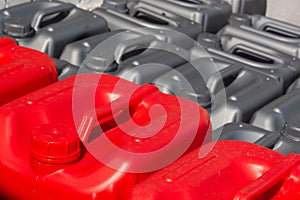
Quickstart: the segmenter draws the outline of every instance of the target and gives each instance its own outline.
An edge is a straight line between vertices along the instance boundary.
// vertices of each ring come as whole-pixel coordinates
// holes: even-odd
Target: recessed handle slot
[[[271,59],[264,56],[259,55],[249,51],[242,49],[238,48],[233,51],[233,54],[247,59],[252,61],[268,64],[274,64],[274,60]]]
[[[65,4],[61,5],[53,7],[39,11],[34,15],[32,22],[32,27],[36,30],[37,30],[51,24],[55,23],[64,19],[75,6],[71,4]]]
[[[125,61],[135,56],[139,55],[145,51],[146,49],[147,51],[146,47],[145,49],[136,49],[129,52],[126,52],[125,55],[124,53],[120,59],[121,62]]]
[[[201,1],[193,0],[177,0],[175,1],[182,2],[196,5],[203,4],[205,4]]]
[[[263,31],[276,35],[288,38],[295,39],[300,39],[300,35],[296,33],[291,32],[286,30],[284,30],[270,26],[265,26],[267,27],[264,27]]]
[[[137,12],[134,16],[136,18],[149,23],[160,25],[168,25],[170,24],[166,21],[155,16],[149,15],[143,12],[139,12],[141,11]]]

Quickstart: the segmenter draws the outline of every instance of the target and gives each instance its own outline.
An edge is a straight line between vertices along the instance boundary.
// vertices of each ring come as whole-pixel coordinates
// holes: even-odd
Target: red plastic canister
[[[0,155],[0,192],[10,198],[45,199],[123,199],[129,188],[152,173],[147,171],[138,173],[117,169],[110,165],[97,159],[97,153],[105,155],[113,162],[119,162],[127,166],[133,165],[149,166],[149,163],[162,161],[163,154],[159,154],[151,159],[141,159],[137,162],[124,162],[122,157],[115,153],[118,149],[143,155],[164,149],[165,145],[170,144],[177,136],[179,140],[170,146],[170,154],[182,143],[190,141],[188,148],[182,154],[197,148],[211,136],[209,115],[205,110],[191,101],[160,93],[156,87],[151,85],[140,86],[113,76],[107,75],[85,74],[70,78],[51,85],[0,107],[0,144],[1,148]],[[136,136],[126,134],[126,128],[132,130],[132,121],[141,127],[145,126],[148,130],[155,129],[160,121],[164,121],[163,125],[155,135],[143,137],[144,132]],[[97,142],[106,137],[116,148],[114,149]],[[88,100],[92,96],[95,116],[91,115],[88,105]],[[90,123],[95,121],[101,125],[104,134],[99,134],[97,127]],[[99,151],[95,153],[88,149],[88,144],[95,145]],[[161,118],[162,110],[154,107],[164,108],[165,118]],[[185,133],[178,136],[176,132],[180,129]],[[200,117],[198,122],[195,117],[197,110]],[[75,106],[75,102],[80,102],[81,106]],[[129,111],[129,119],[126,115],[126,110]],[[113,109],[113,104],[117,107],[117,109]],[[194,133],[194,137],[190,138]]]
[[[57,81],[57,77],[56,64],[50,57],[43,53],[28,48],[17,46],[15,42],[11,39],[7,38],[0,38],[0,101],[0,105],[2,105],[20,97],[41,88],[46,86]]]
[[[260,146],[249,143],[234,141],[221,141],[216,143],[213,149],[207,156],[200,158],[198,154],[199,150],[196,150],[184,156],[169,166],[150,176],[142,182],[134,186],[126,199],[135,200],[160,200],[167,199],[190,200],[206,199],[215,200],[223,200],[232,199],[237,200],[290,199],[300,199],[299,186],[300,188],[300,156],[295,154],[286,156]]]

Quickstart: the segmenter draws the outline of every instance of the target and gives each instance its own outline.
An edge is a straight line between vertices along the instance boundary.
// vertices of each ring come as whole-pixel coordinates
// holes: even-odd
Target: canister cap
[[[106,9],[110,9],[115,10],[122,13],[128,13],[129,9],[128,11],[127,2],[124,0],[104,0],[103,5],[102,3],[102,7]]]
[[[217,35],[209,33],[201,33],[200,35],[199,33],[198,39],[198,43],[205,48],[213,48],[220,49],[221,47],[221,43],[220,39]]]
[[[76,161],[79,157],[81,152],[81,148],[80,139],[75,128],[70,127],[64,124],[48,124],[37,127],[33,130],[31,138],[31,145],[30,143],[32,157],[37,160],[44,163],[55,164],[64,164]]]
[[[4,25],[3,32],[8,35],[15,37],[19,37],[21,38],[31,36],[34,32],[34,31],[31,26],[31,21],[25,18],[21,18],[17,17],[19,18],[8,18],[4,23]]]
[[[231,15],[229,20],[229,24],[234,25],[244,25],[251,26],[252,22],[251,17],[249,15],[243,14],[235,13]]]
[[[297,126],[297,123],[290,122],[286,122],[281,132],[282,135],[290,139],[295,141],[300,142],[300,128],[298,124]]]

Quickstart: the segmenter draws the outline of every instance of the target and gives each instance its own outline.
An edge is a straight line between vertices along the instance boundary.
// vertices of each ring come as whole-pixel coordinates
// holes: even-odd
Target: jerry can
[[[134,16],[140,14],[138,13],[146,10],[157,13],[160,15],[172,17],[172,15],[178,15],[184,18],[188,19],[197,23],[202,27],[202,32],[210,32],[215,33],[227,24],[228,19],[230,18],[231,12],[231,7],[228,3],[222,2],[218,0],[200,0],[202,1],[192,0],[181,1],[173,0],[141,0],[130,10],[130,14]]]
[[[158,87],[160,91],[166,94],[170,94],[182,97],[193,101],[201,105],[201,106],[209,111],[212,105],[212,91],[208,87],[205,81],[204,72],[205,68],[214,68],[218,67],[223,68],[227,67],[231,64],[215,59],[211,60],[211,58],[201,58],[192,62],[186,63],[178,67],[174,70],[171,70],[160,76],[153,81],[153,84]],[[200,73],[203,72],[203,74]],[[208,79],[210,78],[206,77]]]
[[[206,49],[210,56],[223,60],[230,61],[234,63],[237,62],[242,63],[251,67],[256,70],[260,71],[276,79],[281,83],[284,92],[290,84],[299,76],[300,72],[300,63],[299,59],[281,52],[275,49],[252,42],[242,38],[229,35],[218,36],[210,34],[200,34],[198,40],[199,43]],[[191,52],[192,57],[200,57],[208,55],[201,55],[201,53],[197,53],[197,50],[192,49]]]
[[[204,141],[208,142],[211,137],[209,116],[206,111],[196,104],[190,101],[161,93],[152,85],[139,86],[135,84],[110,75],[83,74],[71,77],[54,84],[0,107],[0,121],[7,126],[1,126],[0,144],[2,149],[0,153],[0,193],[12,199],[112,199],[122,199],[130,187],[150,175],[152,171],[160,168],[161,163],[168,164],[168,156],[175,160],[182,155],[200,146]],[[123,151],[134,153],[135,157],[120,156]],[[146,171],[128,170],[137,166]],[[129,130],[139,132],[134,135],[127,134]],[[152,167],[152,163],[158,164],[157,169]],[[161,107],[163,109],[156,109],[154,105]],[[158,130],[154,135],[151,130]],[[95,105],[89,105],[92,101]],[[102,160],[97,156],[103,156]],[[114,167],[116,163],[120,167]],[[178,147],[182,149],[177,152]],[[143,156],[141,160],[138,155]],[[94,91],[94,96],[90,93]],[[167,152],[172,152],[171,156]]]
[[[240,122],[236,122],[234,123],[229,123],[222,127],[218,130],[215,131],[215,133],[220,133],[221,131],[221,135],[213,134],[213,141],[224,140],[234,140],[247,142],[256,144],[269,148],[273,148],[275,144],[279,139],[280,137],[280,133],[278,132],[273,132],[257,127],[254,126],[247,123]]]
[[[214,111],[217,117],[221,117],[219,121],[224,123],[218,125],[219,127],[225,124],[233,122],[249,122],[251,118],[255,111],[278,97],[282,94],[282,90],[279,82],[275,79],[265,74],[243,65],[239,64],[234,64],[221,70],[220,72],[222,79],[219,79],[219,76],[213,75],[208,79],[208,87],[212,93],[216,96],[221,84],[224,84],[226,95],[226,102],[215,105]],[[223,121],[221,118],[223,117],[222,113],[226,113]],[[260,98],[252,98],[255,96]]]
[[[286,122],[297,120],[299,112],[300,112],[298,104],[299,103],[300,93],[299,89],[296,89],[288,93],[273,101],[259,110],[255,113],[251,120],[251,124],[258,127],[271,131],[275,131],[279,132],[284,126]]]
[[[235,13],[237,14],[234,14],[230,17],[229,24],[234,25],[243,25],[248,26],[261,31],[266,33],[264,34],[269,34],[273,36],[276,39],[284,41],[285,38],[288,42],[297,42],[295,41],[299,39],[299,31],[300,27],[296,25],[281,21],[273,18],[267,17],[263,15],[257,14],[253,15],[241,14]]]
[[[216,128],[228,123],[235,122],[249,122],[255,111],[278,97],[282,94],[281,84],[275,79],[242,64],[231,64],[215,59],[212,62],[211,58],[200,58],[194,62],[194,67],[190,64],[186,64],[157,78],[153,83],[155,85],[164,93],[173,94],[192,100],[198,103],[209,111],[211,111],[211,107],[214,107],[213,111],[216,117],[219,118]],[[220,76],[216,73],[206,73],[206,77],[202,77],[201,71],[204,72],[205,68],[211,68],[216,64],[220,70]],[[216,103],[214,99],[222,88],[224,88],[226,93],[226,100]],[[253,96],[259,96],[259,98],[253,98]]]
[[[228,35],[235,37],[239,37],[257,44],[260,44],[277,50],[281,52],[300,59],[300,52],[299,54],[300,48],[299,44],[300,42],[300,27],[278,21],[278,23],[282,23],[281,27],[274,24],[270,22],[269,27],[267,21],[262,28],[258,27],[259,28],[243,25],[229,25],[223,28],[219,33],[219,35]],[[272,24],[272,30],[270,29]],[[243,19],[241,16],[241,20]]]
[[[221,141],[202,147],[212,149],[206,156],[199,156],[199,148],[181,158],[167,167],[155,173],[142,182],[134,186],[129,192],[126,199],[131,200],[150,200],[173,199],[197,200],[202,199],[219,200],[238,199],[248,200],[257,199],[300,199],[299,188],[300,182],[298,178],[300,174],[299,168],[300,158],[298,154],[283,155],[268,149],[254,144],[237,141]]]
[[[164,16],[160,14],[158,9],[152,9],[152,6],[147,6],[147,8],[137,7],[138,3],[129,13],[125,13],[118,11],[121,10],[112,9],[111,6],[107,7],[104,3],[104,7],[98,8],[93,11],[93,13],[102,17],[106,20],[108,24],[108,28],[112,31],[122,29],[127,29],[140,32],[145,34],[149,34],[153,35],[158,39],[169,42],[184,48],[190,48],[193,46],[193,42],[186,42],[186,36],[196,39],[198,34],[204,30],[200,25],[195,22],[173,13],[166,11]],[[124,9],[127,9],[126,4]]]
[[[112,10],[119,12],[119,13],[128,14],[130,10],[134,6],[140,1],[138,0],[103,0],[101,7],[105,9]]]
[[[296,119],[291,119],[286,122],[283,127],[280,131],[280,137],[276,143],[274,144],[272,149],[283,154],[287,155],[291,153],[295,153],[300,154],[300,149],[299,126],[299,118],[294,118]]]
[[[287,155],[291,153],[295,153],[300,154],[299,131],[299,127],[297,119],[295,120],[291,120],[285,123],[281,130],[277,131],[269,131],[249,124],[243,123],[233,123],[225,125],[222,130],[216,130],[222,132],[219,138],[217,134],[213,135],[213,140],[236,140],[243,141],[260,145],[271,149],[282,154]]]
[[[106,22],[103,18],[92,13],[78,8],[74,5],[57,1],[36,1],[34,2],[26,3],[7,8],[0,11],[0,27],[4,36],[11,37],[17,41],[19,45],[35,49],[46,53],[52,57],[58,58],[62,52],[64,47],[68,44],[86,37],[105,32],[108,30]]]
[[[167,72],[185,63],[189,60],[189,52],[172,44],[158,40],[153,36],[131,31],[125,31],[114,35],[110,40],[98,46],[97,45],[96,36],[92,38],[85,40],[93,50],[88,54],[79,72],[82,73],[102,73],[114,75],[135,83],[140,84],[151,83],[154,79]],[[72,54],[75,55],[71,61],[79,57],[75,52],[79,52],[79,49]],[[100,42],[104,36],[100,35],[99,40]],[[173,53],[180,51],[180,55]],[[73,47],[77,46],[80,48],[78,43]],[[86,49],[80,52],[87,52]]]
[[[85,10],[91,10],[101,6],[102,0],[64,0],[61,2],[71,3],[75,5],[80,8],[84,9]],[[29,2],[33,2],[37,0],[2,0],[0,3],[0,9],[1,9],[13,6],[20,4]]]
[[[290,153],[300,153],[299,134],[299,114],[300,110],[299,108],[300,92],[299,88],[294,88],[294,89],[260,109],[254,114],[251,120],[251,124],[258,127],[271,131],[276,132],[280,136],[276,142],[271,148],[274,150],[286,155]]]
[[[57,77],[56,64],[50,57],[43,53],[28,48],[17,46],[15,42],[11,39],[7,38],[0,38],[0,80],[1,84],[0,93],[0,106],[21,97],[34,91],[47,86],[57,81]]]
[[[223,0],[228,3],[232,6],[232,12],[234,13],[238,13],[243,14],[243,13],[252,15],[253,14],[258,14],[265,15],[265,14],[267,7],[267,0]]]
[[[192,4],[206,4],[213,3],[220,4],[224,4],[226,3],[231,5],[233,14],[234,13],[239,13],[243,14],[243,13],[252,15],[253,14],[259,14],[264,15],[266,11],[267,5],[267,0],[220,0],[189,0],[185,1],[177,1],[183,4],[187,3]],[[139,2],[139,0],[128,0],[128,7],[131,8]],[[226,6],[223,7],[227,7],[227,4]]]
[[[76,66],[80,67],[86,58],[89,53],[95,48],[103,42],[111,37],[113,37],[118,34],[119,34],[125,31],[123,30],[119,30],[115,31],[109,32],[99,34],[89,37],[83,39],[69,44],[65,47],[60,58],[62,60],[64,60]],[[125,37],[124,40],[126,39]]]

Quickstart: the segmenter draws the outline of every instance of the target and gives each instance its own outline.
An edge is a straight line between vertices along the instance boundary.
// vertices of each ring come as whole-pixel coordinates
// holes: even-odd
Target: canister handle
[[[85,63],[85,66],[89,69],[95,70],[93,66],[97,66],[97,71],[102,72],[110,72],[114,71],[118,69],[118,65],[122,62],[122,56],[127,53],[132,51],[133,50],[137,50],[144,49],[148,48],[155,39],[155,37],[153,36],[147,35],[143,35],[133,39],[127,40],[116,45],[110,49],[108,49],[105,51],[101,51],[101,55],[95,55],[89,54]]]
[[[223,80],[235,75],[236,75],[241,72],[242,68],[241,65],[236,65],[234,64],[229,67],[224,69],[221,72],[220,70],[221,77],[219,74],[213,75],[209,78],[207,82],[208,88],[210,88],[212,94],[216,94],[222,87],[223,89]]]
[[[116,100],[101,106],[97,108],[96,107],[94,111],[87,112],[84,116],[81,122],[78,130],[79,136],[81,139],[82,143],[87,143],[90,137],[90,135],[97,121],[101,120],[103,125],[106,121],[108,120],[106,119],[111,119],[116,114],[123,111],[127,110],[132,107],[136,105],[144,98],[151,93],[152,93],[159,90],[154,86],[152,85],[144,85],[136,90],[130,98],[129,100],[125,97],[120,97],[120,98]]]
[[[64,4],[60,5],[53,7],[38,11],[34,16],[32,21],[31,25],[34,30],[39,30],[41,24],[44,18],[47,16],[58,13],[67,12],[71,10],[75,7],[75,5],[69,4]]]

